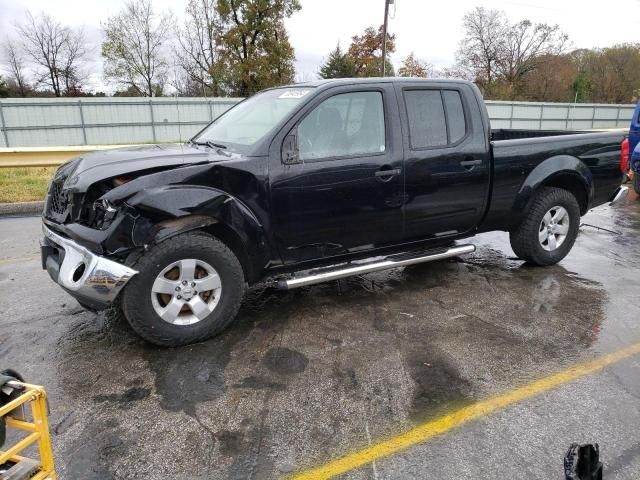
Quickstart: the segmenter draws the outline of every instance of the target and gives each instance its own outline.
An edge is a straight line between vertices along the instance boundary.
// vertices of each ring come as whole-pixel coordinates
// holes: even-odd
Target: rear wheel
[[[132,328],[142,337],[152,343],[163,346],[179,346],[204,340],[222,331],[235,317],[243,297],[245,285],[243,272],[239,261],[228,247],[212,236],[198,232],[176,236],[158,245],[142,256],[134,267],[140,272],[128,282],[123,294],[122,307],[125,315]]]
[[[544,187],[538,191],[532,200],[521,224],[509,234],[512,248],[518,257],[531,263],[542,266],[555,264],[564,258],[570,251],[577,237],[580,219],[580,210],[577,200],[570,192],[558,188]]]

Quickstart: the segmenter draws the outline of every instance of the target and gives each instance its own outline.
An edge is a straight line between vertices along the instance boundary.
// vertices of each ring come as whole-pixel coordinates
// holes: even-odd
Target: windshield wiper
[[[211,141],[199,142],[191,140],[189,140],[189,144],[190,143],[198,145],[207,146],[211,148],[220,149],[227,149],[227,146],[222,144],[216,143]]]

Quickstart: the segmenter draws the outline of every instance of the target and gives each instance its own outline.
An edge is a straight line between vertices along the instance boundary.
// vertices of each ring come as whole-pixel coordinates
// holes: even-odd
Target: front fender
[[[260,272],[268,260],[268,246],[264,229],[257,217],[245,204],[235,197],[221,190],[212,187],[196,186],[171,185],[146,189],[137,193],[125,202],[140,215],[133,233],[134,240],[137,245],[148,245],[160,242],[179,234],[220,224],[231,230],[240,242],[252,272]]]
[[[552,183],[557,179],[568,177],[578,181],[583,188],[587,195],[587,204],[590,204],[594,194],[594,188],[592,175],[590,170],[580,159],[567,155],[558,155],[545,160],[534,168],[529,174],[521,186],[516,196],[512,209],[512,215],[519,219],[525,210],[535,191],[544,185]]]

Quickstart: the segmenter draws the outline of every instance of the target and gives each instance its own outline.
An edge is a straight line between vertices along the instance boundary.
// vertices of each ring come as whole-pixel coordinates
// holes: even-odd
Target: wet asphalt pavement
[[[584,226],[572,252],[559,266],[533,268],[514,258],[505,233],[484,234],[473,239],[479,251],[464,258],[378,273],[288,292],[252,289],[236,321],[227,332],[208,342],[178,349],[159,349],[139,340],[121,319],[86,312],[42,272],[38,258],[39,218],[0,218],[0,366],[17,368],[32,383],[45,385],[50,399],[52,440],[60,479],[159,478],[283,478],[408,429],[451,410],[502,393],[585,360],[640,342],[640,201],[630,199],[623,206],[599,207],[582,221],[617,233]],[[442,436],[344,475],[349,479],[436,478],[440,479],[503,478],[562,479],[562,456],[571,442],[600,442],[607,480],[640,478],[640,358],[632,357],[604,370],[451,431]]]

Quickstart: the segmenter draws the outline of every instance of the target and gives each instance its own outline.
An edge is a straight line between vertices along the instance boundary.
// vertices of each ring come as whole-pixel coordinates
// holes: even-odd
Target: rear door
[[[464,84],[447,82],[442,84],[398,83],[396,88],[404,127],[405,171],[405,188],[406,202],[404,209],[406,241],[410,241],[445,237],[469,231],[479,223],[484,212],[490,177],[490,155],[477,100],[472,91]]]
[[[285,138],[295,135],[299,152],[297,164],[283,165],[281,151],[283,139],[276,137],[277,154],[270,154],[270,170],[273,228],[283,261],[288,264],[369,250],[402,241],[403,157],[401,136],[398,128],[391,128],[400,122],[392,83],[368,84],[335,87],[322,92],[294,118],[286,129]]]

